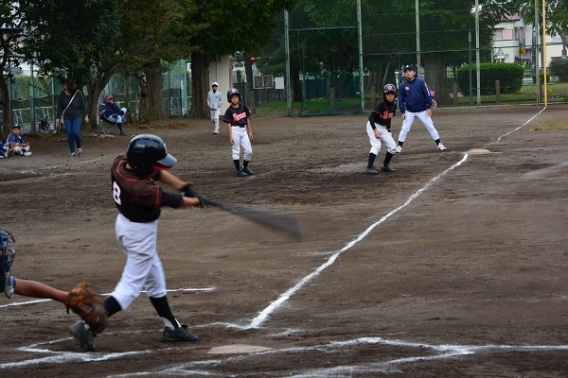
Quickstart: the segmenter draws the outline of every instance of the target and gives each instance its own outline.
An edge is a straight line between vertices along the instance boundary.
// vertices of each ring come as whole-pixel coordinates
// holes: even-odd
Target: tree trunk
[[[430,89],[435,91],[435,98],[438,104],[452,104],[452,99],[450,95],[450,90],[447,88],[444,59],[442,54],[431,54],[428,55],[426,72],[425,77],[427,83]]]
[[[191,72],[192,94],[191,108],[189,112],[189,118],[205,119],[209,119],[209,109],[207,106],[206,97],[209,90],[209,85],[208,81],[209,75],[209,62],[205,55],[197,53],[192,53],[191,58]]]
[[[160,59],[154,59],[146,65],[145,69],[147,85],[148,103],[150,111],[147,115],[147,119],[150,121],[159,120],[164,120],[168,118],[164,102],[163,80],[162,71],[162,65]]]
[[[0,91],[2,103],[3,119],[3,125],[0,133],[3,142],[10,132],[11,128],[12,121],[11,102],[10,95],[8,89],[7,82],[3,74],[0,74]]]
[[[127,118],[126,116],[127,121],[131,123],[133,120],[132,113],[130,110],[130,92],[129,79],[129,75],[125,74],[123,76],[125,83],[125,87],[124,102],[123,107],[126,107],[128,111],[127,112]]]
[[[139,84],[140,90],[139,108],[138,110],[139,114],[138,119],[140,123],[147,123],[149,120],[147,115],[149,114],[148,92],[148,88],[146,82],[145,77],[141,71],[140,71],[135,74],[135,76]]]
[[[245,63],[244,61],[245,66],[246,84],[248,97],[247,102],[247,106],[252,114],[256,114],[256,99],[254,91],[254,80],[253,73],[251,56],[247,53],[245,56]]]

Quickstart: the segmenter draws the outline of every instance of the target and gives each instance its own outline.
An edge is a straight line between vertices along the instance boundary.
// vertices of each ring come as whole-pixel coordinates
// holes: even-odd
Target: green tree
[[[215,61],[219,57],[232,54],[238,51],[244,51],[246,55],[267,42],[271,36],[271,31],[275,28],[274,16],[293,6],[298,0],[273,0],[259,1],[237,0],[220,0],[215,2],[204,0],[196,0],[199,12],[194,12],[186,22],[199,25],[206,24],[208,27],[197,34],[186,40],[194,49],[191,55],[192,71],[192,97],[191,116],[195,118],[207,118],[209,114],[206,104],[206,96],[209,87],[208,78],[208,67],[210,62]],[[251,83],[252,77],[246,80]]]
[[[18,67],[20,63],[18,59],[14,58],[13,51],[18,51],[18,40],[22,35],[23,29],[21,26],[21,20],[19,8],[12,8],[11,4],[4,3],[0,7],[0,23],[2,27],[0,31],[2,34],[0,40],[1,55],[0,60],[0,68],[1,72],[0,79],[0,91],[3,116],[3,126],[0,132],[0,137],[3,139],[10,131],[10,126],[12,122],[11,105],[11,101],[8,84],[12,79],[12,75],[11,71],[13,67]]]
[[[52,1],[20,1],[4,2],[0,8],[0,24],[18,28],[17,32],[3,34],[1,45],[4,58],[0,64],[0,68],[5,69],[11,51],[24,56],[23,60],[33,63],[44,74],[52,74],[61,79],[72,75],[80,87],[90,88],[94,81],[93,73],[98,69],[103,56],[109,51],[114,51],[114,43],[116,32],[114,27],[120,20],[119,7],[123,0],[101,0],[79,1],[70,0]],[[6,77],[3,73],[0,79],[0,92],[4,101],[3,113],[5,132],[11,121],[11,111]],[[21,61],[12,59],[9,63],[18,67]],[[88,93],[90,99],[92,94]]]
[[[124,16],[117,42],[118,51],[113,59],[118,72],[136,77],[141,89],[141,111],[144,120],[148,121],[164,119],[167,117],[164,101],[162,75],[167,65],[163,62],[172,62],[189,57],[194,48],[187,42],[207,26],[203,24],[188,22],[198,10],[193,0],[165,0],[158,2],[151,0],[127,0],[124,11]],[[107,84],[102,82],[101,90]]]
[[[301,71],[323,70],[341,69],[347,71],[359,70],[356,5],[353,0],[302,0],[290,15],[290,39],[292,82],[297,83],[294,74]],[[415,3],[402,0],[361,0],[364,67],[370,72],[371,84],[379,88],[387,81],[394,81],[393,68],[409,63],[416,64],[417,49],[415,19]],[[449,66],[460,66],[468,62],[468,30],[474,37],[474,14],[471,9],[473,0],[434,0],[419,2],[421,55],[422,65],[427,67],[428,83],[437,90],[441,100],[445,94],[443,90],[446,86],[445,68]],[[480,0],[480,42],[482,47],[490,48],[494,25],[510,13],[514,13],[515,8],[510,0]],[[282,59],[283,39],[275,37],[273,45],[274,56],[263,52],[262,70],[276,66]],[[336,54],[329,52],[332,47],[336,48]]]
[[[563,55],[566,56],[566,51],[568,47],[568,0],[549,0],[545,2],[546,10],[546,31],[547,35],[552,36],[559,35],[563,44]],[[535,4],[533,1],[517,0],[516,4],[521,11],[521,15],[526,23],[533,25],[535,24]],[[537,16],[540,24],[542,21],[542,2],[539,1],[538,8],[538,12]]]

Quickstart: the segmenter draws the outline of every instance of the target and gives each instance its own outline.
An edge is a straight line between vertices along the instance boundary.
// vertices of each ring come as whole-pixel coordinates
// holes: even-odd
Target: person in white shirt
[[[219,134],[219,122],[220,108],[223,102],[223,98],[222,94],[218,90],[218,82],[213,82],[212,85],[212,90],[208,92],[207,99],[207,104],[210,109],[210,116],[212,121],[214,125],[214,134]]]

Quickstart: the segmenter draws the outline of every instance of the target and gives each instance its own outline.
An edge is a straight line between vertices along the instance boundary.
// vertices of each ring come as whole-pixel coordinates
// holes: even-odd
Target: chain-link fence
[[[320,115],[352,112],[370,108],[382,95],[381,90],[385,83],[400,84],[404,78],[402,72],[405,63],[418,66],[418,75],[425,79],[435,94],[438,105],[442,107],[483,106],[510,104],[533,104],[547,102],[566,102],[568,98],[568,86],[547,70],[546,94],[543,67],[549,67],[551,60],[567,58],[560,36],[548,37],[542,45],[542,30],[537,20],[524,20],[515,12],[503,12],[487,3],[476,10],[472,0],[403,1],[399,0],[364,0],[356,1],[302,0],[294,10],[278,19],[280,30],[267,47],[259,51],[260,58],[255,61],[257,75],[270,74],[286,83],[285,91],[293,97],[295,113],[299,115]]]
[[[232,82],[241,92],[246,103],[250,104],[254,95],[255,113],[290,114],[304,116],[359,112],[370,109],[376,101],[382,97],[381,90],[386,83],[400,84],[403,79],[402,66],[410,63],[418,67],[418,75],[424,78],[434,92],[439,107],[485,106],[509,104],[533,104],[547,102],[568,102],[568,85],[547,70],[546,94],[544,88],[544,67],[550,67],[550,62],[566,58],[566,52],[560,36],[547,37],[543,46],[538,20],[523,20],[516,12],[499,14],[499,9],[481,8],[475,9],[473,0],[404,1],[400,0],[302,0],[294,10],[275,16],[276,29],[266,46],[253,51],[252,94],[247,87],[243,60],[235,59]],[[61,85],[48,78],[34,78],[29,71],[16,74],[10,88],[14,121],[37,131],[42,120],[53,121],[54,111]],[[164,105],[169,117],[186,116],[191,100],[191,71],[185,61],[167,64],[167,71],[163,76]],[[118,104],[127,106],[134,119],[138,119],[141,92],[137,79],[114,76],[103,93],[112,93]],[[512,65],[519,69],[507,69]]]
[[[24,133],[35,132],[51,132],[53,128],[58,98],[63,88],[60,82],[50,77],[39,77],[33,74],[31,68],[11,72],[8,78],[8,88],[10,95],[13,122],[19,124]],[[169,117],[179,117],[187,115],[191,89],[191,78],[184,60],[166,66],[167,71],[162,75],[164,106]],[[120,75],[114,75],[98,98],[98,102],[102,102],[106,94],[111,93],[115,102],[120,106],[128,108],[129,116],[135,120],[139,120],[142,93],[139,81],[133,77],[124,77]],[[84,89],[83,93],[89,93]],[[2,112],[0,109],[0,120]]]

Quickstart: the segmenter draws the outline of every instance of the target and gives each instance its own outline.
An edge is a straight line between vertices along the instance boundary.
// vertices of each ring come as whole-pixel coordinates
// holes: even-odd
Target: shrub
[[[524,68],[520,65],[516,63],[480,63],[480,93],[483,95],[495,94],[495,81],[500,80],[500,93],[516,93],[521,89],[523,80]],[[457,76],[458,84],[462,93],[469,92],[469,65],[464,65],[457,70]],[[475,76],[476,64],[472,64],[472,68],[474,75],[473,90],[477,91]]]
[[[551,76],[555,76],[558,77],[559,81],[562,82],[568,82],[568,59],[555,59],[550,62],[549,68],[549,72]]]

